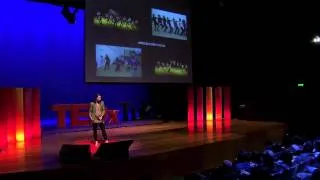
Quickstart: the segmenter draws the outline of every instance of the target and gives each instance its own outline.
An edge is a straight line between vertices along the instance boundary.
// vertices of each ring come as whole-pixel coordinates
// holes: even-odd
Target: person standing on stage
[[[93,130],[93,138],[94,138],[96,145],[98,142],[97,133],[98,127],[101,129],[102,135],[105,141],[107,141],[107,136],[105,124],[104,117],[106,113],[106,108],[104,102],[103,100],[102,102],[102,98],[100,94],[97,94],[96,97],[95,101],[90,103],[89,116],[92,122]]]

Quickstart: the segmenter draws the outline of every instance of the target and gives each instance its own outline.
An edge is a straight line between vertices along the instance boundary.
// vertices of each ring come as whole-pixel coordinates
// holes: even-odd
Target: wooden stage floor
[[[162,177],[179,176],[200,170],[216,167],[225,159],[232,159],[237,151],[242,149],[251,150],[261,150],[267,140],[271,140],[280,141],[283,136],[284,125],[277,123],[258,122],[234,120],[227,126],[216,127],[212,129],[197,130],[193,132],[188,131],[186,122],[173,122],[152,124],[143,126],[114,128],[108,130],[108,134],[111,141],[116,141],[132,139],[134,142],[130,148],[131,161],[125,162],[121,162],[107,163],[103,164],[108,177],[112,179],[125,179],[129,177],[132,179],[139,179],[142,177]],[[12,144],[5,148],[0,154],[0,178],[11,177],[11,173],[20,172],[31,172],[41,171],[46,173],[51,177],[61,178],[58,172],[64,172],[61,176],[66,174],[62,167],[58,161],[58,153],[62,144],[91,144],[91,150],[93,154],[98,147],[91,143],[91,131],[80,131],[82,132],[55,133],[46,134],[42,139],[37,141],[23,144]],[[81,167],[77,167],[68,167],[68,173],[76,171],[80,178],[87,176],[78,172],[86,173]],[[87,175],[92,178],[92,170]],[[96,166],[91,164],[90,168]],[[96,170],[100,168],[92,168]]]

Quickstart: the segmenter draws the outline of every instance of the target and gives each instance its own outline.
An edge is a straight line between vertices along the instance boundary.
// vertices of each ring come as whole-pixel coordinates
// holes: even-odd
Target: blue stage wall
[[[39,87],[41,90],[41,118],[43,124],[55,124],[55,121],[44,121],[48,119],[55,119],[55,114],[50,110],[51,104],[62,103],[82,103],[89,102],[94,97],[96,93],[101,93],[104,97],[106,104],[111,108],[119,108],[119,101],[127,101],[133,103],[137,106],[143,101],[148,100],[148,90],[147,85],[129,84],[86,84],[84,81],[84,11],[78,11],[77,22],[75,25],[69,25],[61,14],[62,7],[39,3],[29,2],[25,0],[9,0],[1,3],[0,12],[0,87]]]

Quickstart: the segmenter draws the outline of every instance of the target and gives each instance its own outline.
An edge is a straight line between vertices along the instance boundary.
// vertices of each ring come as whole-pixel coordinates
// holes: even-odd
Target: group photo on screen
[[[187,19],[186,15],[179,14],[162,10],[157,9],[153,9],[151,10],[152,28],[152,35],[155,36],[169,38],[183,40],[187,40]]]
[[[141,60],[141,56],[142,50],[139,48],[124,47],[96,44],[96,75],[99,77],[142,77]]]
[[[102,12],[98,11],[96,14],[96,15],[93,20],[94,24],[97,26],[113,28],[123,30],[130,31],[134,31],[138,30],[139,21],[138,20],[133,18],[134,17],[128,17],[123,15],[116,11],[112,9],[109,9],[108,12]]]
[[[155,65],[155,74],[158,75],[164,75],[181,76],[187,76],[188,74],[188,65],[187,65],[175,60],[171,60],[167,62],[159,61],[157,61]]]

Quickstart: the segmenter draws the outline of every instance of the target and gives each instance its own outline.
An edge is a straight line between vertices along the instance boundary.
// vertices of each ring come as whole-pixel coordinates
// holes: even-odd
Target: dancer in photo
[[[173,28],[171,24],[171,20],[167,17],[167,25],[169,29],[169,33],[172,33],[173,32]]]
[[[109,70],[110,68],[110,59],[108,55],[106,53],[104,60],[105,58],[105,62],[103,63],[105,63],[104,70]]]
[[[179,22],[175,19],[173,19],[175,31],[174,30],[174,34],[178,34],[180,29],[178,23]]]
[[[155,31],[158,31],[159,24],[158,23],[157,18],[153,13],[152,18],[153,28],[154,26],[153,30]]]
[[[186,36],[187,34],[187,25],[185,20],[182,20],[182,30],[183,28],[181,35],[182,35]]]
[[[165,32],[166,32],[168,28],[167,25],[167,20],[165,16],[162,16],[162,20],[163,26],[162,30]]]
[[[102,96],[99,94],[97,94],[95,99],[94,102],[92,102],[90,103],[89,116],[92,122],[93,132],[93,137],[96,145],[97,143],[98,145],[98,140],[97,133],[98,127],[99,127],[102,133],[103,138],[105,141],[106,142],[108,141],[107,136],[104,118],[105,118],[106,111],[106,107],[105,106],[104,101],[102,101]]]
[[[157,15],[158,23],[159,24],[161,29],[163,28],[162,19],[160,15]],[[159,29],[158,30],[159,32]]]

